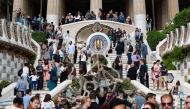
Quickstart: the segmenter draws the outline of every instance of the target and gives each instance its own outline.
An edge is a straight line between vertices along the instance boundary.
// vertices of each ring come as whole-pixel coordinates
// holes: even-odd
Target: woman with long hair
[[[51,95],[50,94],[46,94],[44,100],[43,100],[41,108],[44,109],[55,109],[55,105],[53,101],[51,99]]]
[[[139,51],[135,51],[132,57],[132,61],[133,61],[135,66],[138,71],[139,68],[139,66],[140,62],[139,64],[140,60],[140,56],[138,52]]]
[[[131,63],[132,62],[128,61],[125,67],[126,72],[126,76],[128,76],[128,71],[131,67]]]
[[[177,93],[181,90],[179,89],[180,83],[179,79],[176,83],[176,85],[172,87],[170,94],[171,94],[174,100],[174,106],[177,107],[178,105],[179,93]]]
[[[143,108],[141,109],[156,109],[156,106],[152,103],[148,102],[146,103],[145,103]]]
[[[39,102],[39,98],[34,96],[34,97],[31,98],[28,106],[27,109],[38,109]]]
[[[146,76],[149,76],[147,75],[146,74],[146,69],[147,71],[146,65],[143,59],[140,59],[140,66],[141,64],[139,72],[140,82],[141,84],[145,85]]]
[[[155,65],[154,66],[154,76],[153,77],[154,81],[153,85],[154,89],[152,90],[156,90],[156,85],[157,87],[157,91],[159,89],[159,85],[160,75],[161,74],[160,69],[160,60],[157,60]]]
[[[80,61],[80,67],[81,65],[84,69],[84,73],[86,74],[87,70],[86,66],[87,56],[86,51],[83,52],[81,49],[81,53],[79,57]]]
[[[46,83],[48,83],[49,77],[50,79],[50,74],[49,73],[50,67],[47,59],[46,61],[45,59],[44,64],[45,65],[44,69],[45,73],[44,71],[44,81],[46,81]],[[48,88],[48,84],[47,84],[47,88]]]
[[[81,106],[80,104],[79,109],[88,109],[90,107],[91,103],[91,102],[90,98],[85,96],[85,98],[84,96],[81,100]]]
[[[48,86],[50,87],[48,87],[50,91],[54,89],[57,85],[57,81],[53,80],[53,78],[57,76],[57,67],[56,67],[54,62],[51,63],[52,68],[49,73],[50,74],[50,78],[48,82]]]
[[[43,43],[41,47],[41,51],[42,55],[41,53],[41,59],[46,60],[48,60],[50,58],[49,51],[48,40],[46,40],[45,39],[44,44]]]
[[[114,65],[115,70],[117,70],[119,72],[121,80],[123,78],[122,71],[122,66],[123,64],[120,57],[118,55],[115,60]]]
[[[41,94],[37,93],[36,92],[35,97],[37,97],[39,101],[38,108],[39,109],[41,109],[41,105],[42,101],[40,99],[40,95]]]
[[[60,83],[61,83],[67,79],[68,75],[66,64],[67,63],[63,62],[61,64],[60,73],[59,71],[60,75]]]
[[[66,43],[64,43],[63,45],[62,43],[61,52],[63,53],[62,62],[64,62],[66,55]]]

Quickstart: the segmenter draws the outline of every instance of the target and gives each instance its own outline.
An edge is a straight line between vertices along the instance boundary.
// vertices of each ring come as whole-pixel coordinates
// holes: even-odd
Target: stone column
[[[129,15],[132,21],[132,23],[134,23],[134,19],[133,6],[133,0],[129,0],[127,1],[128,3],[128,15],[126,15],[127,18]]]
[[[14,0],[13,7],[12,20],[14,23],[15,21],[16,14],[15,10],[18,10],[20,7],[22,11],[24,7],[23,4],[24,6],[23,1],[25,0]]]
[[[138,26],[136,27],[141,28],[141,30],[145,35],[147,31],[146,28],[146,24],[147,26],[146,21],[146,11],[145,0],[133,0],[133,6],[134,16],[134,20],[135,26]]]
[[[90,11],[95,11],[93,12],[97,15],[100,7],[101,9],[102,7],[102,0],[90,0]]]
[[[57,26],[58,26],[59,15],[61,15],[59,13],[60,9],[59,11],[60,7],[60,5],[58,5],[62,2],[59,0],[48,0],[47,7],[47,17],[46,18],[48,23],[54,22],[52,23]]]
[[[179,5],[178,0],[168,0],[168,16],[169,20],[173,20],[174,16],[179,12]]]

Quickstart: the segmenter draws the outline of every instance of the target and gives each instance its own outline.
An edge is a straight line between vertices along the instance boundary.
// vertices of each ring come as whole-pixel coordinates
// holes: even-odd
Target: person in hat
[[[81,104],[80,99],[76,99],[75,102],[75,106],[77,109],[80,105]]]
[[[116,99],[116,96],[112,91],[111,89],[108,89],[106,100],[109,102],[111,102],[115,97]]]

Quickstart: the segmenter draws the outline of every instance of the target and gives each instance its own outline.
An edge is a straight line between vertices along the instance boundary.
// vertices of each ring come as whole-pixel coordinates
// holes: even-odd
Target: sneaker
[[[165,88],[160,89],[164,91],[165,91]]]
[[[167,88],[166,90],[168,91],[170,89]]]
[[[156,90],[156,88],[154,88],[151,90]]]

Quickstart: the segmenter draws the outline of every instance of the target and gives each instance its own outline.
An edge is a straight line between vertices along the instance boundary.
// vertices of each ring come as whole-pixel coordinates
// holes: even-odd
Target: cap
[[[75,102],[80,102],[79,98],[78,100],[77,98]]]
[[[112,93],[112,90],[110,89],[108,89],[108,93]]]

